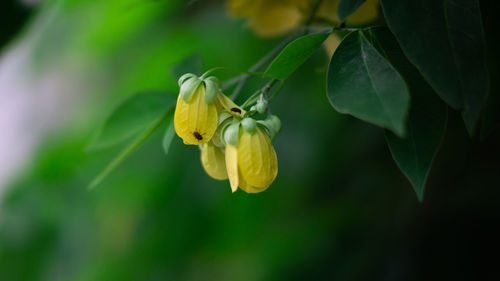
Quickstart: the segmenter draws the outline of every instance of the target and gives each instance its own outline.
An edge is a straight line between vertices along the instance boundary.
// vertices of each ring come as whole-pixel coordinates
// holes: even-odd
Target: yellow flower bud
[[[217,101],[206,103],[206,88],[204,83],[200,83],[186,103],[179,94],[174,116],[174,125],[177,135],[182,138],[185,144],[198,145],[208,142],[214,134],[218,123],[218,114]]]
[[[219,180],[223,180],[228,178],[226,170],[225,157],[220,147],[215,146],[211,141],[202,145],[201,154],[201,160],[203,167],[208,175],[215,179]]]
[[[274,180],[278,172],[277,157],[269,137],[258,126],[253,133],[249,132],[244,129],[241,129],[238,144],[235,146],[227,143],[225,153],[227,172],[230,182],[232,191],[235,192],[238,186],[247,193],[257,193],[266,190]]]

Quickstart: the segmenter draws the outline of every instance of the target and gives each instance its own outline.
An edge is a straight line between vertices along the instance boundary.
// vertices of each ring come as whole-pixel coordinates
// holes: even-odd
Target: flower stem
[[[262,68],[266,64],[279,54],[284,47],[297,38],[300,37],[300,33],[295,33],[290,36],[284,40],[282,42],[263,57],[256,63],[251,67],[249,68],[248,72],[255,72]],[[243,87],[247,81],[250,75],[244,74],[237,77],[239,81],[236,87],[231,96],[231,99],[234,100],[239,96]]]

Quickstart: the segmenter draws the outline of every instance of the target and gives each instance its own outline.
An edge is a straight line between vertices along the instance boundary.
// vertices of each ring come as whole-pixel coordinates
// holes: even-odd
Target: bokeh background
[[[0,13],[0,280],[425,280],[498,280],[498,259],[491,258],[498,253],[500,142],[498,131],[486,139],[469,138],[458,115],[450,110],[447,134],[430,175],[423,203],[419,203],[410,185],[392,160],[381,129],[335,112],[326,99],[324,78],[328,62],[328,51],[320,50],[289,79],[283,91],[272,103],[272,112],[281,118],[284,127],[274,141],[280,171],[274,184],[261,194],[231,193],[228,182],[215,181],[206,175],[201,167],[198,148],[183,145],[179,138],[175,139],[167,157],[161,149],[161,129],[94,190],[89,192],[85,187],[122,147],[87,152],[86,147],[112,109],[126,97],[143,90],[166,90],[176,96],[178,89],[170,69],[189,55],[200,54],[205,69],[220,65],[245,70],[276,45],[281,38],[261,38],[248,28],[245,20],[229,16],[224,1],[70,0],[1,1]],[[243,100],[263,82],[253,77],[240,96]],[[221,78],[231,78],[231,73],[221,73]]]

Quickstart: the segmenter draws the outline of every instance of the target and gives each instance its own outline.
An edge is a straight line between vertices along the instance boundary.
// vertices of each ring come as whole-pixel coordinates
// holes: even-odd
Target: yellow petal
[[[211,141],[202,145],[201,156],[201,161],[204,169],[208,175],[215,179],[219,180],[223,180],[228,178],[226,170],[225,157],[223,153],[219,147],[215,146]]]
[[[241,189],[248,193],[258,193],[263,191],[267,189],[267,187],[265,188],[261,188],[249,185],[241,175],[240,173],[239,180],[239,185]]]
[[[276,154],[269,138],[259,127],[254,134],[252,134],[245,132],[240,136],[238,147],[238,165],[242,181],[248,186],[258,189],[266,189],[274,180],[278,171]]]
[[[237,189],[239,184],[238,165],[238,151],[236,147],[231,145],[226,145],[225,153],[225,157],[228,177],[230,182],[232,192],[235,192]]]
[[[232,115],[240,118],[244,116],[246,112],[245,110],[244,110],[233,102],[232,100],[223,94],[219,92],[218,96],[218,100],[223,107]]]
[[[185,144],[198,145],[208,142],[212,137],[217,127],[218,119],[217,107],[215,102],[208,104],[205,101],[205,87],[201,85],[197,89],[188,103],[184,102],[180,97],[178,99],[174,117],[174,124],[177,135],[182,138]]]

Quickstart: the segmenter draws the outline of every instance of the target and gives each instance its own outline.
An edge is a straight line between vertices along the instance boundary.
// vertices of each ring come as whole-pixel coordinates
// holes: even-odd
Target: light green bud
[[[277,134],[281,128],[281,122],[279,118],[277,116],[273,115],[267,118],[267,123],[271,126],[273,127],[274,131],[276,131]]]
[[[257,102],[255,106],[257,111],[259,114],[263,114],[266,110],[268,105],[268,101],[266,100],[261,96],[259,100]]]

